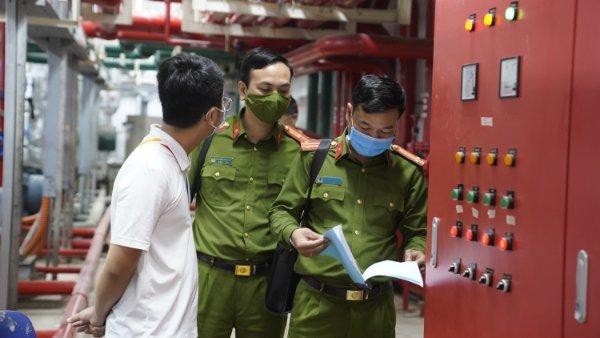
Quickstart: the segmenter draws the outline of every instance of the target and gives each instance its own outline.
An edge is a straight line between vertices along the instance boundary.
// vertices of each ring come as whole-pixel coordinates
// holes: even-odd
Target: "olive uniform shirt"
[[[363,271],[372,264],[387,259],[397,260],[397,245],[395,235],[397,228],[402,232],[404,239],[403,248],[425,251],[427,190],[426,181],[420,167],[392,150],[387,151],[364,165],[351,157],[345,134],[333,141],[327,157],[316,179],[311,195],[311,208],[308,217],[308,225],[316,232],[321,234],[339,224],[343,226],[344,235],[359,266]],[[281,191],[270,211],[271,229],[278,235],[280,240],[289,243],[291,234],[298,227],[302,209],[307,198],[309,173],[314,152],[301,152],[295,159]],[[301,275],[311,275],[326,283],[341,286],[352,285],[352,281],[339,261],[321,255],[313,257],[300,256],[294,269]],[[385,278],[374,278],[374,282],[383,282],[389,280]]]
[[[263,262],[269,258],[276,246],[277,237],[271,233],[268,224],[268,211],[280,191],[293,160],[300,150],[299,142],[287,135],[282,125],[277,125],[269,136],[255,145],[250,142],[242,124],[241,118],[244,110],[240,114],[229,118],[215,134],[206,156],[204,167],[198,169],[198,157],[202,144],[191,153],[190,183],[192,187],[200,169],[201,185],[193,225],[196,248],[199,252],[228,261]]]

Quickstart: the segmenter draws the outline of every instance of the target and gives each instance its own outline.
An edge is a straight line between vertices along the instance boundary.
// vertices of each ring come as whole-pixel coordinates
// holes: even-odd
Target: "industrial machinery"
[[[600,250],[596,238],[600,164],[595,136],[600,126],[598,107],[600,103],[600,57],[599,30],[594,18],[600,9],[600,2],[593,0],[563,1],[457,1],[439,0],[436,6],[432,105],[428,243],[426,282],[425,338],[463,337],[474,338],[595,338],[600,337]]]

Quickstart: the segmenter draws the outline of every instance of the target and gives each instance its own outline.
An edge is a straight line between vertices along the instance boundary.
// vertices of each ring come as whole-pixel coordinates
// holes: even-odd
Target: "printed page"
[[[330,241],[329,245],[321,254],[337,259],[341,262],[354,283],[361,285],[366,285],[366,281],[362,274],[350,249],[343,233],[342,225],[338,225],[326,232],[322,235]]]
[[[423,279],[417,263],[415,262],[398,262],[396,261],[386,260],[374,264],[368,267],[363,274],[364,279],[367,280],[372,277],[377,276],[385,276],[394,278],[404,280],[423,287]]]

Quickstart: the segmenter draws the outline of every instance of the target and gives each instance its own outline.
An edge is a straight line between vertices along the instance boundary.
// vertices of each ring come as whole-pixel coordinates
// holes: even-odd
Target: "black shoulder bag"
[[[284,314],[291,311],[296,288],[301,278],[294,270],[294,266],[298,256],[298,252],[292,247],[279,243],[274,252],[268,275],[265,302],[266,308],[270,311],[277,314]],[[319,146],[312,161],[310,172],[307,198],[302,213],[300,226],[308,226],[307,222],[310,209],[310,199],[313,185],[328,153],[331,143],[331,139],[325,139],[320,141]]]

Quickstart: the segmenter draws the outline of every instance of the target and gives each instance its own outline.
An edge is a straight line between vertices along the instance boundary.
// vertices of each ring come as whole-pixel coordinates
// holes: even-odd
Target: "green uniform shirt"
[[[202,169],[198,168],[198,157],[202,144],[191,153],[190,187],[200,172],[201,189],[193,224],[196,249],[203,253],[226,260],[239,261],[261,262],[267,259],[275,248],[277,239],[270,231],[268,223],[268,211],[279,192],[293,160],[299,151],[299,143],[285,134],[282,126],[276,126],[269,137],[255,145],[250,142],[241,122],[242,111],[239,115],[227,119],[228,127],[215,133]]]
[[[404,249],[425,250],[427,189],[425,177],[416,165],[393,152],[389,151],[373,159],[370,163],[363,165],[351,158],[345,134],[334,141],[316,180],[311,195],[311,208],[308,218],[310,228],[321,234],[339,224],[343,224],[344,234],[351,250],[359,266],[363,271],[372,264],[387,259],[397,260],[396,230],[400,229],[404,237]],[[291,233],[298,227],[301,211],[306,201],[309,175],[314,152],[303,152],[296,157],[282,190],[270,211],[271,227],[281,240],[289,243]],[[352,281],[339,261],[321,255],[309,258],[301,256],[298,260],[295,269],[299,274],[315,276],[324,282],[340,286],[351,285]]]

